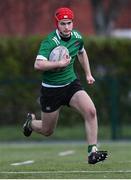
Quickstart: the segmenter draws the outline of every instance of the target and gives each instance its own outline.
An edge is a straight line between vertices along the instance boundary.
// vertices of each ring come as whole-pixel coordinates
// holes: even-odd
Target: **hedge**
[[[106,38],[104,37],[84,37],[85,47],[89,56],[91,69],[96,81],[95,85],[91,86],[86,85],[84,74],[82,69],[77,60],[75,65],[77,69],[78,76],[79,76],[87,91],[92,98],[96,106],[100,123],[107,124],[111,122],[111,118],[116,114],[112,114],[113,109],[116,109],[117,113],[116,112],[117,119],[121,119],[120,123],[124,121],[124,122],[128,123],[131,115],[130,109],[131,107],[131,94],[130,90],[131,82],[130,83],[131,65],[130,55],[131,49],[131,41],[128,39]],[[38,101],[37,101],[40,94],[41,72],[35,71],[33,67],[36,55],[41,41],[43,37],[39,36],[35,36],[31,37],[0,37],[0,65],[1,69],[0,74],[0,105],[1,109],[0,116],[0,124],[11,124],[22,123],[25,116],[27,112],[35,112],[40,119],[40,107]],[[82,122],[82,117],[73,110],[71,111],[67,107],[62,109],[60,116],[59,124],[62,125],[73,126],[74,124],[78,124]]]

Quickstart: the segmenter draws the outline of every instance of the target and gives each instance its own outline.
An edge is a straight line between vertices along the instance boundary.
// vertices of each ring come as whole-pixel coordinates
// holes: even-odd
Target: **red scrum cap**
[[[69,19],[73,20],[74,18],[74,14],[72,10],[68,8],[64,7],[62,8],[60,8],[56,10],[55,15],[56,22],[57,22],[63,19]]]

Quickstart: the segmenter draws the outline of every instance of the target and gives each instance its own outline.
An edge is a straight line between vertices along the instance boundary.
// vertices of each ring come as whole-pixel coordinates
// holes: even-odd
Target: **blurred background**
[[[36,113],[37,117],[40,118],[40,108],[38,100],[40,94],[41,74],[33,69],[34,62],[42,39],[55,28],[54,19],[54,13],[57,8],[64,6],[71,8],[75,12],[74,28],[81,32],[84,38],[85,47],[89,57],[92,72],[96,80],[95,85],[89,87],[86,83],[83,72],[77,61],[75,65],[77,69],[77,72],[88,93],[91,97],[96,105],[99,125],[99,138],[108,140],[131,139],[131,125],[130,121],[131,113],[131,44],[131,0],[60,0],[4,0],[0,0],[0,85],[0,141],[11,140],[25,140],[22,134],[22,126],[25,120],[26,114],[28,112]],[[61,110],[61,112],[57,128],[55,133],[50,139],[84,139],[85,135],[84,128],[84,123],[82,117],[73,110],[66,107]],[[32,139],[37,140],[43,140],[43,137],[33,134]]]

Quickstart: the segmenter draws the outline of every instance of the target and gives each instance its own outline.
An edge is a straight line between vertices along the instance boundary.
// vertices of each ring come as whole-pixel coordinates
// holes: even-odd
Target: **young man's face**
[[[68,19],[65,20],[65,19],[58,21],[58,29],[60,33],[63,37],[69,37],[73,28],[73,21]]]

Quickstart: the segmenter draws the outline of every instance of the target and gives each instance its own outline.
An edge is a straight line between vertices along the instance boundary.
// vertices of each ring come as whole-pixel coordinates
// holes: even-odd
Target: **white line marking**
[[[57,174],[55,173],[62,174],[77,173],[93,173],[91,174],[95,173],[93,174],[102,173],[131,173],[131,170],[116,170],[112,171],[114,170],[110,171],[112,170],[106,171],[79,171],[75,170],[73,171],[20,171],[22,172],[18,171],[19,172],[15,171],[17,172],[13,171],[12,172],[10,171],[4,171],[0,172],[0,174]]]
[[[26,161],[20,162],[9,164],[13,166],[25,165],[34,163],[34,160],[30,160]]]
[[[61,156],[65,156],[74,154],[76,152],[73,150],[69,150],[67,151],[61,152],[57,155]]]
[[[127,161],[118,161],[118,163],[131,163],[131,160]]]

